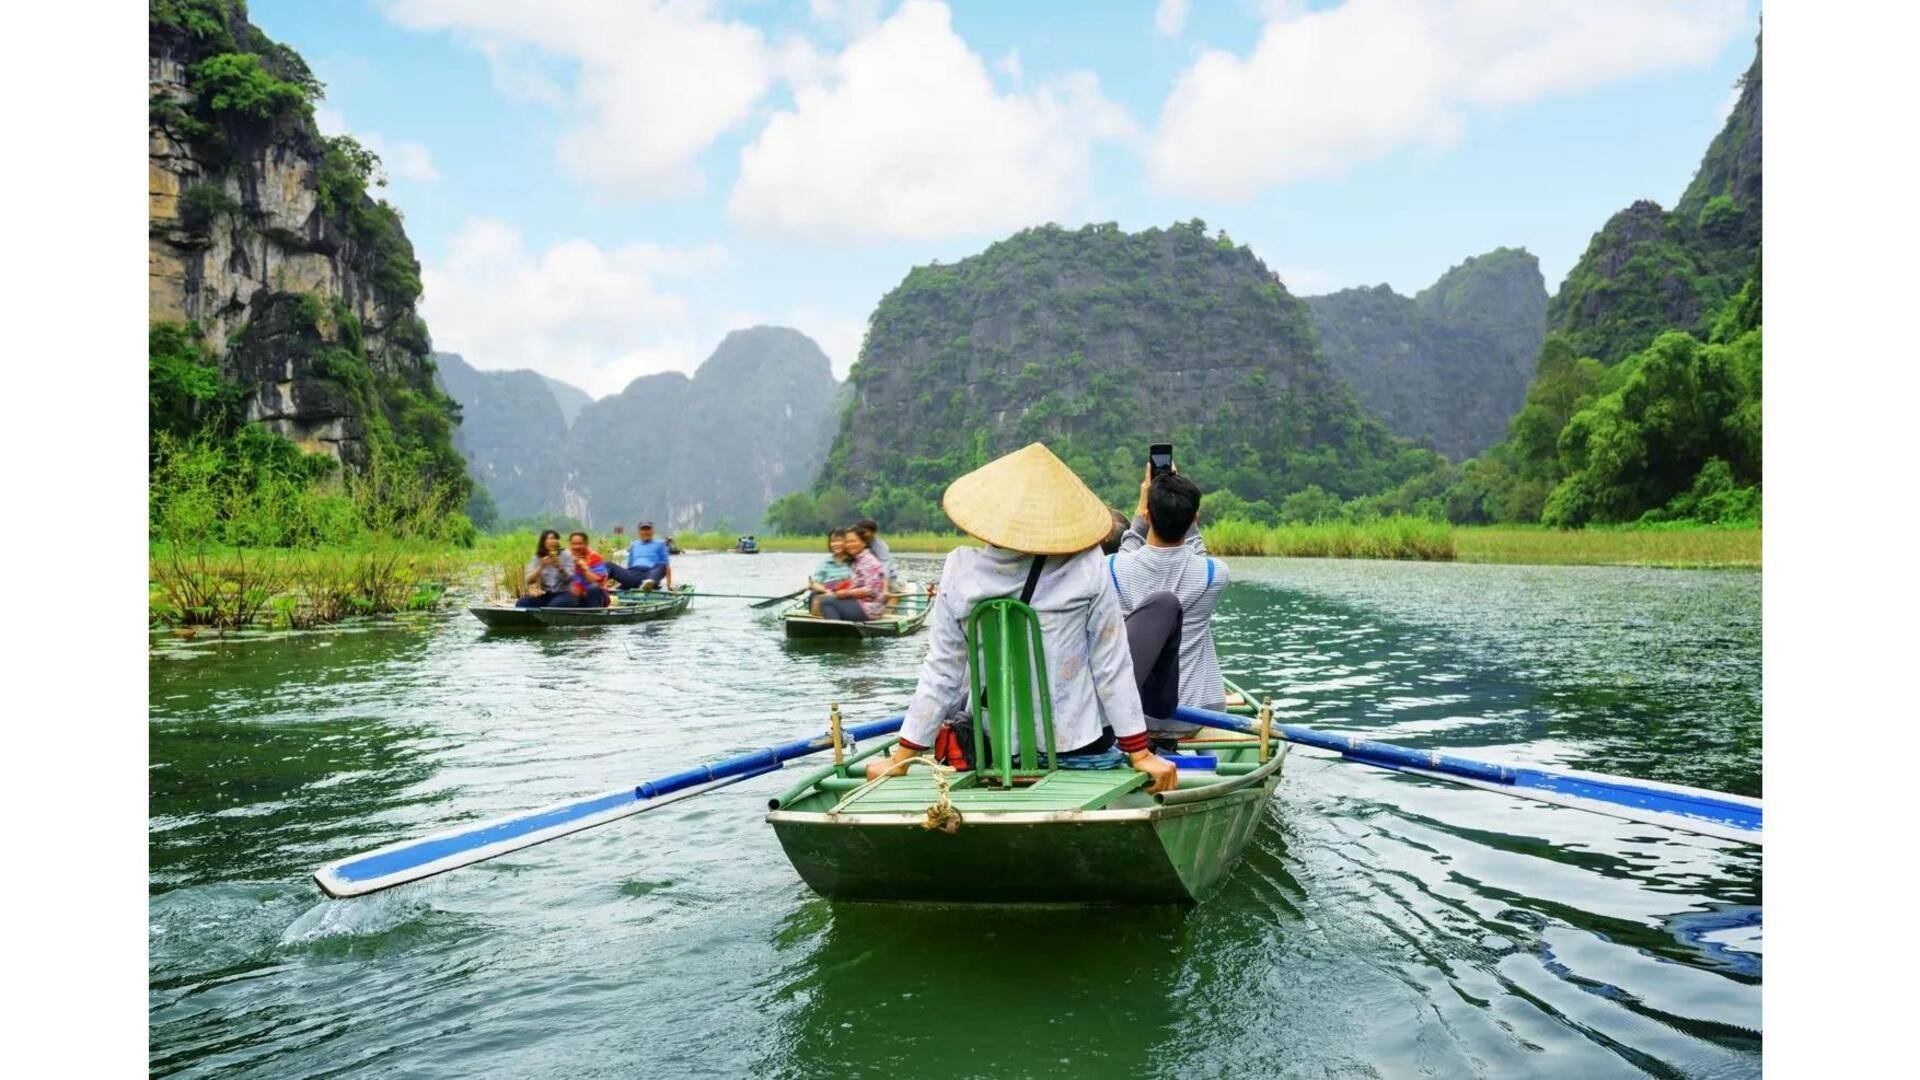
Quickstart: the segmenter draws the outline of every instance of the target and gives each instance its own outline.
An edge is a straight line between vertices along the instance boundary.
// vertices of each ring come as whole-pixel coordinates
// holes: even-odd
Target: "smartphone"
[[[1172,471],[1172,444],[1152,444],[1149,449],[1149,458],[1150,472],[1153,477]]]

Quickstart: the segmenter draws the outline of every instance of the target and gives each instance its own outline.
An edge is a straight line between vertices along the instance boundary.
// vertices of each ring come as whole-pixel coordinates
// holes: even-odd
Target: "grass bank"
[[[1446,524],[1415,517],[1397,516],[1356,523],[1332,522],[1271,526],[1236,520],[1216,521],[1202,529],[1209,552],[1224,556],[1238,555],[1443,561],[1456,558],[1451,529]]]
[[[385,543],[349,547],[296,550],[273,548],[184,548],[154,544],[149,553],[149,625],[221,631],[243,629],[300,629],[336,622],[347,617],[434,610],[442,604],[450,586],[474,564],[474,553],[470,549]]]
[[[1761,564],[1761,529],[1671,524],[1648,527],[1592,527],[1563,531],[1542,526],[1455,526],[1414,517],[1391,517],[1356,523],[1336,522],[1271,526],[1236,520],[1213,522],[1202,529],[1210,551],[1222,556],[1276,556],[1559,565],[1630,565],[1679,568],[1758,568]],[[501,592],[512,593],[536,535],[530,532],[484,537],[476,557],[491,568]],[[883,533],[892,552],[938,554],[978,542],[959,533]],[[758,535],[762,551],[824,554],[826,542],[822,536]],[[675,540],[685,551],[723,551],[732,549],[738,533],[676,533]],[[595,548],[615,558],[631,537],[595,536]]]
[[[883,533],[883,538],[890,551],[902,553],[944,554],[957,547],[977,544],[972,538],[960,534],[923,532],[906,533]],[[801,552],[826,554],[826,541],[824,535],[755,535],[761,551],[774,552]],[[676,534],[674,540],[684,551],[732,550],[740,533],[689,532]]]
[[[1760,568],[1762,564],[1762,529],[1755,527],[1666,526],[1651,528],[1616,528],[1590,527],[1579,530],[1561,530],[1540,526],[1455,526],[1452,531],[1458,559],[1464,562],[1565,565],[1629,565],[1680,568]]]

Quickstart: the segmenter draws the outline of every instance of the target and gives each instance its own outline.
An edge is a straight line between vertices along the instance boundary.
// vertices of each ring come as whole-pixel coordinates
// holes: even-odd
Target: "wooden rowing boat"
[[[770,803],[767,819],[796,870],[812,890],[829,899],[892,902],[1019,904],[1045,903],[1192,904],[1206,896],[1237,863],[1280,780],[1287,746],[1275,735],[1262,754],[1260,737],[1203,731],[1181,743],[1172,760],[1180,769],[1179,787],[1161,795],[1144,794],[1145,774],[1128,769],[1054,771],[1031,783],[995,787],[976,771],[952,775],[945,795],[960,821],[951,832],[928,826],[930,810],[942,800],[938,780],[924,767],[874,782],[864,781],[864,759],[891,751],[898,738],[887,740],[813,774]]]
[[[694,597],[694,586],[682,585],[673,590],[624,590],[616,594],[617,602],[602,608],[565,607],[533,609],[532,614],[542,627],[573,629],[625,625],[676,616],[688,610]]]
[[[688,611],[695,594],[693,585],[683,585],[672,591],[623,590],[613,593],[614,603],[606,608],[520,608],[510,605],[480,605],[469,608],[470,612],[490,629],[538,629],[552,627],[573,628],[622,625],[670,617]]]
[[[812,616],[809,605],[804,602],[784,613],[783,620],[786,636],[791,639],[829,639],[850,641],[878,637],[902,637],[915,633],[924,626],[932,607],[932,598],[928,597],[920,586],[903,583],[901,596],[882,616],[863,622],[826,619]]]

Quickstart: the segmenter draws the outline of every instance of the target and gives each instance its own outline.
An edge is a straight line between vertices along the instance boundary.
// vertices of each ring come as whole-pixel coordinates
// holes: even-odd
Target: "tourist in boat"
[[[1173,470],[1154,477],[1150,466],[1141,486],[1137,513],[1120,541],[1120,551],[1108,557],[1108,571],[1128,619],[1130,637],[1138,635],[1163,646],[1152,662],[1159,666],[1176,663],[1177,704],[1217,710],[1224,707],[1225,691],[1210,622],[1229,577],[1227,564],[1209,556],[1196,522],[1202,494],[1194,482]],[[1160,701],[1145,704],[1151,740],[1158,749],[1172,750],[1179,739],[1198,730],[1197,726],[1171,720],[1172,708]],[[1172,620],[1171,649],[1160,623]],[[1136,664],[1141,662],[1141,652],[1135,651]]]
[[[575,531],[569,537],[570,571],[566,591],[546,607],[576,606],[583,607],[607,607],[612,600],[606,590],[608,578],[605,559],[589,546],[587,533]]]
[[[813,608],[820,618],[864,622],[882,614],[886,608],[888,589],[885,568],[867,547],[857,527],[850,527],[842,531],[842,552],[848,567],[848,578],[814,601]]]
[[[957,528],[985,543],[984,548],[958,547],[946,558],[931,624],[929,649],[895,749],[888,758],[869,761],[867,776],[877,778],[933,745],[941,720],[966,707],[969,691],[966,619],[977,603],[996,598],[1016,597],[1032,606],[1039,618],[1048,663],[1055,749],[1063,768],[1103,768],[1129,766],[1150,776],[1148,791],[1163,793],[1177,784],[1177,769],[1151,749],[1125,619],[1098,547],[1111,528],[1110,512],[1094,493],[1043,444],[1034,443],[957,479],[946,491],[942,506]]]
[[[889,586],[895,581],[896,575],[888,545],[877,535],[878,525],[873,518],[863,518],[854,523],[852,530],[858,533],[863,543],[885,570]]]
[[[808,582],[811,614],[821,618],[821,602],[838,587],[851,580],[851,570],[844,549],[844,529],[836,528],[827,533],[828,555],[810,576]]]
[[[568,594],[567,583],[572,571],[571,555],[564,546],[557,530],[549,529],[542,532],[536,543],[533,557],[526,566],[523,578],[525,594],[517,600],[515,606],[522,608],[535,608],[553,605],[555,599]]]
[[[625,568],[608,563],[605,568],[609,576],[624,588],[633,588],[650,591],[663,587],[670,591],[674,588],[668,543],[655,537],[653,522],[643,521],[637,524],[636,538],[628,547]]]

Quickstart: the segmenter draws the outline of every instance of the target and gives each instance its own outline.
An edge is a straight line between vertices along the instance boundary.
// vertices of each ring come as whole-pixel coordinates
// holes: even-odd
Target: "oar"
[[[1762,802],[1758,799],[1671,784],[1589,772],[1484,762],[1347,736],[1331,734],[1296,725],[1274,725],[1271,732],[1289,742],[1336,752],[1351,760],[1525,798],[1694,833],[1762,846]],[[1258,720],[1184,706],[1175,709],[1175,718],[1189,723],[1259,736]]]
[[[804,587],[791,593],[776,597],[768,598],[761,602],[750,605],[750,609],[762,609],[797,599],[808,592],[808,588]]]
[[[558,802],[541,808],[455,827],[418,838],[402,841],[323,865],[312,876],[324,893],[335,898],[357,896],[397,886],[502,855],[779,769],[786,761],[832,748],[831,732],[767,748],[620,789]],[[843,729],[843,744],[898,732],[904,717],[895,717]]]

